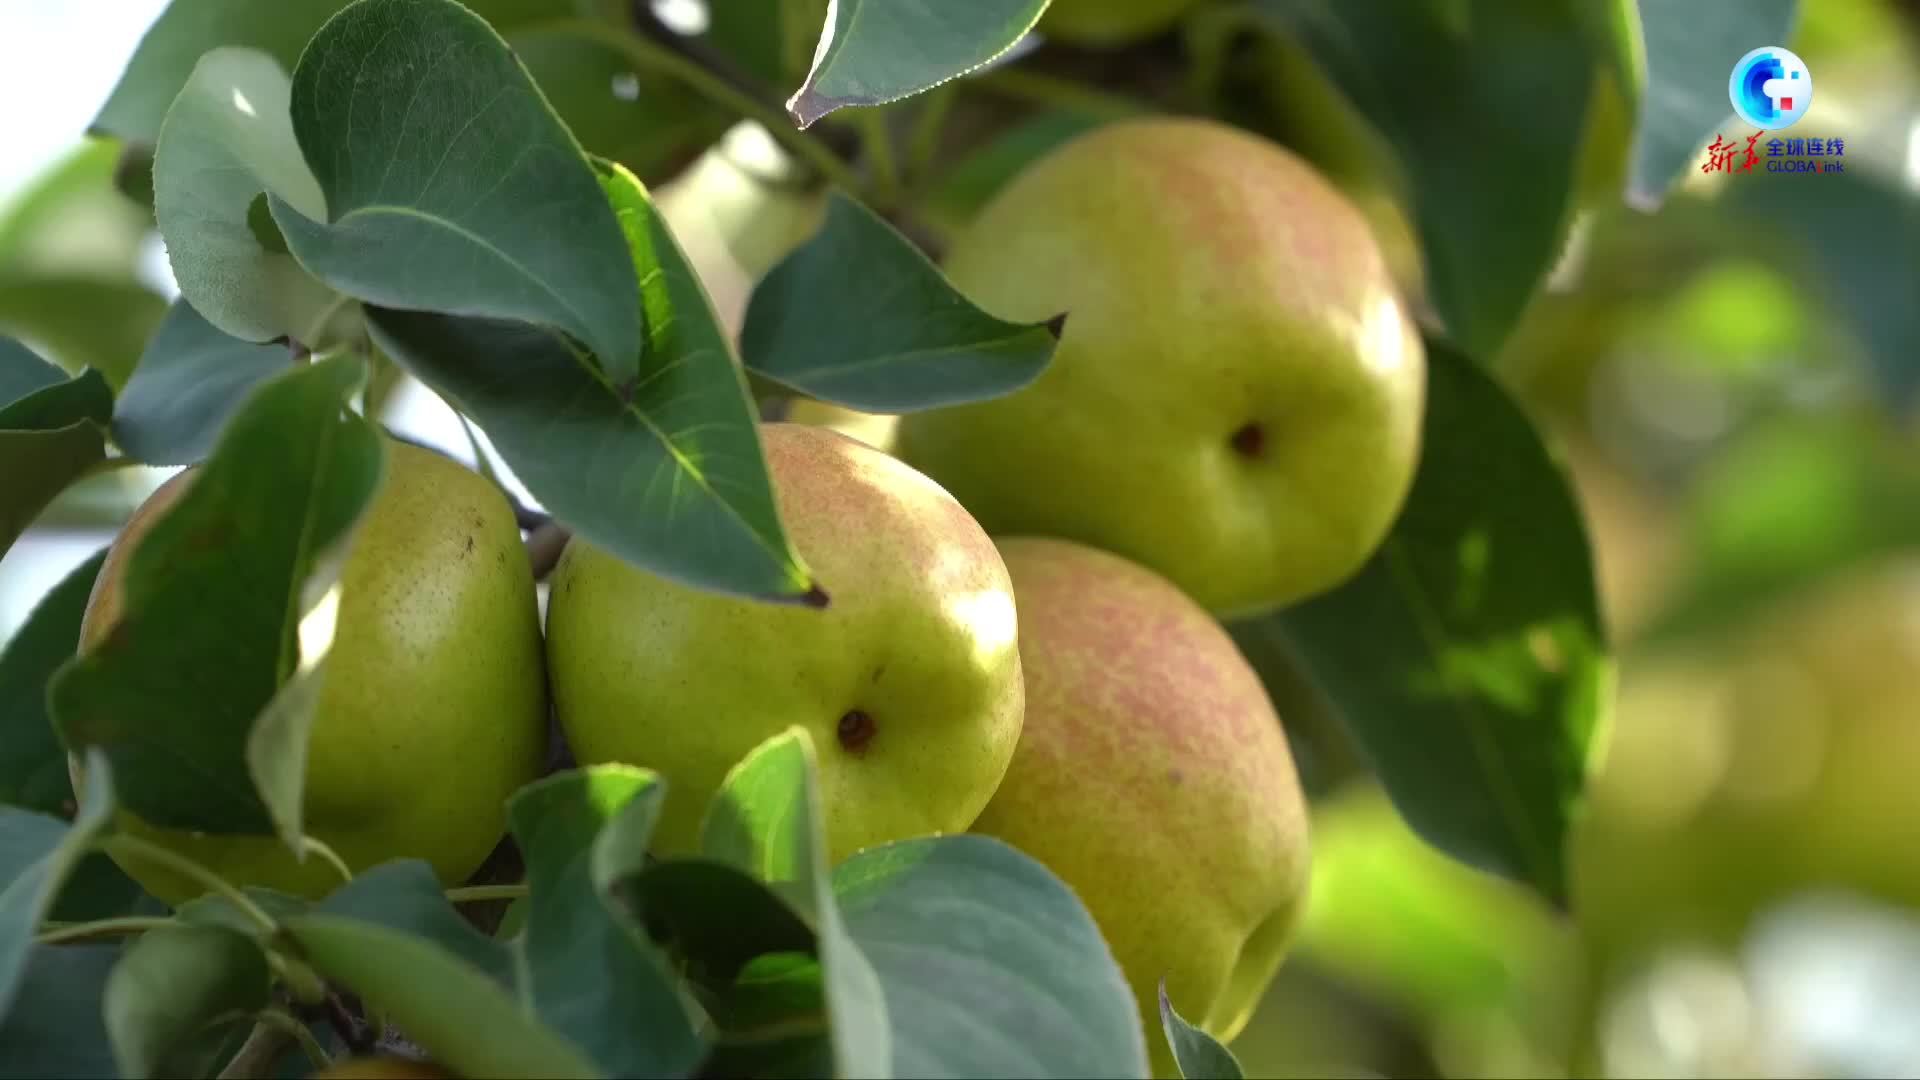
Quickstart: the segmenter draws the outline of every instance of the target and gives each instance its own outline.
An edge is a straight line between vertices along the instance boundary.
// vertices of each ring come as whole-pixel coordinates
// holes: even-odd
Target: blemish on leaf
[[[872,717],[862,710],[855,709],[847,712],[840,718],[837,728],[838,740],[843,748],[856,755],[862,754],[876,733],[876,726]]]
[[[815,584],[804,594],[800,598],[800,602],[805,606],[818,609],[826,609],[830,604],[830,599],[827,593],[819,585]]]
[[[1049,333],[1057,340],[1062,338],[1069,313],[1063,312],[1046,321],[1045,326]]]

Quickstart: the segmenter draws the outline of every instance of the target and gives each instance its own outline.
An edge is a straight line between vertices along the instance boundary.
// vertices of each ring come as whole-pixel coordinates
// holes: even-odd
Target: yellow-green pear
[[[504,835],[506,798],[539,775],[548,748],[545,679],[534,581],[512,509],[492,483],[437,453],[388,439],[386,475],[353,538],[339,580],[331,641],[308,745],[303,810],[306,830],[358,871],[400,856],[425,859],[448,885],[462,881],[481,865]],[[231,882],[317,898],[342,884],[338,872],[319,856],[300,861],[273,836],[212,835],[154,826],[122,810],[118,827],[204,865]],[[82,648],[102,642],[120,618],[124,578],[131,551],[199,475],[191,468],[164,483],[131,518],[104,562],[82,623]],[[129,856],[119,864],[154,896],[175,905],[204,892],[203,886],[167,867]]]
[[[1294,154],[1247,133],[1209,121],[1168,118],[1112,123],[1066,143],[1012,181],[962,234],[946,262],[953,283],[994,315],[1028,322],[1068,313],[1052,365],[1032,386],[1000,399],[906,416],[898,427],[895,453],[949,489],[993,535],[1050,535],[1102,547],[1159,571],[1217,615],[1244,615],[1271,609],[1331,588],[1352,575],[1378,547],[1404,501],[1417,462],[1426,378],[1424,349],[1368,222],[1349,200]]]
[[[1114,47],[1131,43],[1171,28],[1182,14],[1196,5],[1197,0],[1053,0],[1038,27],[1043,35],[1090,47]]]
[[[1218,623],[1162,576],[1113,555],[1070,542],[1043,538],[1007,538],[1000,547],[1015,588],[1028,705],[1024,735],[1000,789],[973,829],[1001,838],[1043,862],[1077,892],[1104,933],[1138,999],[1157,1076],[1176,1076],[1158,1016],[1157,987],[1162,977],[1180,1013],[1224,1041],[1236,1035],[1279,968],[1302,908],[1309,871],[1309,825],[1304,799],[1282,726],[1257,676]]]
[[[764,449],[787,535],[831,601],[824,608],[753,601],[695,589],[639,569],[575,538],[553,575],[548,615],[549,665],[557,714],[577,758],[583,763],[624,762],[657,770],[668,784],[654,848],[664,855],[695,850],[705,809],[730,768],[763,741],[797,724],[809,730],[819,750],[819,781],[830,853],[835,862],[862,848],[900,838],[966,830],[996,789],[1020,735],[1024,701],[1013,590],[995,546],[964,509],[934,482],[881,452],[829,429],[776,423],[762,427]]]
[[[883,452],[891,452],[899,416],[868,413],[813,399],[801,398],[792,401],[785,417],[786,421],[831,429]]]

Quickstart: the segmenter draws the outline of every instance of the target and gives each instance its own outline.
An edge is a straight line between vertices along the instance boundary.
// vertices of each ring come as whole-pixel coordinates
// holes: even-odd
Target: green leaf
[[[153,168],[156,217],[174,275],[184,297],[208,322],[234,337],[257,342],[286,338],[315,346],[336,303],[336,292],[310,276],[276,239],[266,244],[256,230],[258,198],[268,191],[311,219],[326,220],[327,202],[301,154],[289,116],[290,82],[274,58],[257,50],[226,47],[207,52],[168,111],[160,133]]]
[[[1158,990],[1159,1008],[1163,1029],[1182,1077],[1186,1080],[1240,1080],[1244,1075],[1243,1069],[1230,1051],[1205,1031],[1188,1023],[1173,1007],[1162,977]]]
[[[210,892],[183,903],[172,912],[175,918],[183,923],[221,927],[243,933],[258,936],[266,932],[249,913],[242,911],[225,895]],[[240,889],[253,903],[278,922],[310,911],[312,906],[306,899],[259,887],[248,886]]]
[[[634,266],[590,163],[501,37],[480,18],[451,0],[358,0],[323,26],[303,53],[292,83],[292,128],[325,197],[329,223],[321,225],[276,193],[269,196],[274,219],[301,265],[341,293],[384,307],[526,321],[557,328],[586,343],[612,379],[626,379],[639,369],[643,331]]]
[[[1596,596],[1592,553],[1569,479],[1520,409],[1492,379],[1455,351],[1431,341],[1425,449],[1406,507],[1381,549],[1350,583],[1302,605],[1238,628],[1243,634],[1282,633],[1310,676],[1327,693],[1409,824],[1433,845],[1472,865],[1522,881],[1558,904],[1567,900],[1567,842],[1611,697],[1613,670]]]
[[[100,371],[114,389],[125,385],[144,346],[166,312],[166,302],[138,281],[106,279],[68,273],[50,274],[0,270],[0,331],[36,341],[69,372],[90,368]]]
[[[281,345],[248,343],[224,333],[205,320],[185,299],[175,301],[116,403],[112,432],[115,441],[127,455],[152,465],[184,465],[197,463],[210,453],[227,422],[262,382],[289,369],[289,351]]]
[[[647,371],[635,382],[617,386],[556,335],[527,326],[375,308],[367,313],[378,346],[477,423],[535,498],[579,537],[646,570],[695,586],[755,598],[820,600],[782,528],[758,440],[757,420],[726,336],[698,279],[636,180],[615,166],[604,174],[645,284],[650,340]]]
[[[437,1061],[463,1076],[603,1076],[584,1052],[531,1016],[502,977],[501,964],[511,965],[509,949],[468,926],[447,903],[430,869],[422,862],[390,863],[360,876],[315,912],[286,920],[287,931],[319,973],[351,990],[402,1030]]]
[[[1012,323],[991,316],[961,295],[926,256],[878,215],[836,191],[819,233],[777,265],[755,289],[746,313],[741,346],[748,370],[803,394],[866,411],[899,413],[979,401],[1012,393],[1039,378],[1056,347],[1058,325]]]
[[[1135,1000],[1111,951],[1079,898],[1039,863],[993,838],[963,835],[899,842],[857,854],[835,870],[834,883],[847,934],[873,966],[885,997],[895,1070],[902,1076],[1147,1076],[1146,1045]]]
[[[98,572],[106,554],[104,548],[51,588],[0,653],[0,803],[63,817],[74,811],[66,750],[58,738],[47,710],[47,683],[56,670],[75,654],[82,620]]]
[[[939,0],[838,0],[830,6],[810,74],[787,104],[788,111],[802,128],[840,107],[883,104],[927,90],[987,64],[1013,46],[1035,25],[1046,6],[1046,0],[974,0],[965,4],[944,3]]]
[[[1727,86],[1735,63],[1754,47],[1786,44],[1796,21],[1797,0],[1639,0],[1639,16],[1644,44],[1646,84],[1641,93],[1629,168],[1629,201],[1645,211],[1657,208],[1676,177],[1694,164],[1702,144],[1734,115]]]
[[[52,1078],[94,1078],[115,1075],[117,1067],[110,1048],[101,1007],[105,984],[123,949],[117,943],[61,946],[38,945],[28,955],[13,1009],[0,1013],[0,1078],[7,1080],[48,1080]]]
[[[304,790],[309,738],[324,681],[325,661],[317,661],[311,666],[304,666],[280,687],[258,715],[243,746],[248,775],[277,836],[288,849],[305,857]]]
[[[1494,356],[1562,250],[1596,66],[1572,0],[1467,0],[1446,4],[1366,0],[1260,0],[1262,8],[1301,43],[1339,89],[1392,146],[1409,183],[1431,297],[1451,340],[1475,356]],[[1447,123],[1434,123],[1436,86],[1445,88]]]
[[[736,866],[703,858],[679,858],[655,863],[618,882],[616,888],[632,903],[641,921],[664,947],[686,960],[688,975],[712,987],[727,988],[751,961],[768,954],[817,951],[812,927],[778,893]]]
[[[388,861],[361,873],[311,910],[301,901],[301,912],[269,908],[283,923],[308,910],[386,929],[430,942],[507,990],[516,986],[516,965],[510,950],[476,930],[448,901],[432,868],[422,860],[401,859]]]
[[[17,341],[0,338],[0,408],[4,408],[36,392],[66,381],[67,374],[57,366],[46,361]]]
[[[70,780],[67,751],[58,739],[47,708],[47,683],[57,669],[75,654],[83,614],[105,554],[104,548],[63,578],[42,599],[0,653],[0,803],[67,819],[79,811]],[[86,921],[123,915],[158,913],[164,909],[102,853],[85,856],[70,872],[48,917],[62,921]]]
[[[509,802],[509,821],[527,864],[529,907],[524,933],[518,944],[525,958],[523,990],[541,1019],[581,1048],[609,1075],[685,1075],[697,1066],[707,1052],[691,1011],[659,954],[614,902],[614,881],[641,869],[664,789],[652,773],[628,766],[608,765],[555,775],[523,788]]]
[[[235,1026],[250,1026],[253,1014],[267,1006],[272,979],[263,950],[251,937],[220,926],[177,925],[151,930],[129,947],[107,980],[103,1005],[107,1029],[121,1077],[134,1078],[204,1075],[216,1062],[210,1059]]]
[[[114,804],[113,781],[106,762],[95,752],[88,757],[89,780],[72,824],[29,811],[0,806],[0,951],[0,1018],[7,1015],[15,999],[38,931],[67,878],[111,818]]]
[[[113,408],[112,391],[100,372],[89,370],[69,380],[41,387],[9,403],[0,403],[0,475],[8,478],[0,491],[0,554],[4,553],[52,499],[104,457],[104,429]],[[0,344],[8,347],[0,363],[14,371],[30,370],[20,358],[25,349],[2,338]]]
[[[763,743],[732,769],[709,806],[700,842],[703,855],[739,868],[771,886],[815,932],[829,1018],[835,1075],[870,1076],[894,1075],[894,1056],[885,995],[873,966],[849,936],[837,908],[827,864],[813,743],[806,730],[796,727]]]
[[[385,449],[369,424],[344,408],[364,380],[364,363],[342,355],[291,371],[260,386],[230,423],[188,489],[155,522],[127,560],[119,619],[106,636],[63,669],[52,685],[53,712],[68,747],[100,746],[122,774],[121,804],[151,824],[223,834],[272,832],[274,825],[249,774],[245,751],[256,720],[298,665],[309,667],[320,658],[301,655],[295,627],[338,564],[328,556],[342,546],[381,482]]]

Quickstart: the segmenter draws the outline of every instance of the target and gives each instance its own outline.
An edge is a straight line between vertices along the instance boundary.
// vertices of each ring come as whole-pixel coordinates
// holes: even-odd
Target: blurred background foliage
[[[1911,420],[1920,362],[1920,6],[1893,0],[1807,2],[1792,42],[1821,80],[1809,131],[1848,139],[1845,176],[1689,175],[1656,213],[1622,204],[1630,114],[1616,88],[1603,85],[1588,125],[1577,210],[1563,258],[1494,366],[1564,450],[1594,534],[1605,601],[1621,661],[1620,705],[1580,832],[1574,909],[1555,914],[1518,889],[1442,858],[1413,837],[1366,778],[1312,686],[1275,684],[1318,809],[1314,893],[1297,952],[1236,1050],[1253,1076],[1920,1076],[1920,623],[1920,439]],[[124,377],[172,294],[146,212],[114,190],[140,180],[110,144],[87,144],[54,164],[0,207],[0,331],[25,338],[65,365]],[[795,184],[762,132],[741,128],[660,185],[661,202],[728,319],[737,320],[752,282],[818,221],[818,193]],[[1402,185],[1355,116],[1292,46],[1272,40],[1218,71],[1221,110],[1311,157],[1369,213],[1408,293],[1421,295],[1421,263]],[[50,579],[97,548],[157,476],[126,469],[88,481],[61,499],[0,565],[0,639],[13,630]],[[922,226],[946,232],[1035,152],[1128,106],[1092,99],[1065,103],[987,141],[923,192]],[[406,427],[472,460],[464,434],[431,400],[394,396]]]

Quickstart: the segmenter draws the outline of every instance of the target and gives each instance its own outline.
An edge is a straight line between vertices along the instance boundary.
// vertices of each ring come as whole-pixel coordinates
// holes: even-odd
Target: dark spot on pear
[[[856,709],[846,713],[840,718],[837,728],[837,736],[841,746],[850,753],[857,755],[862,754],[876,733],[876,726],[872,717],[864,711]]]
[[[1183,783],[1184,779],[1182,772],[1177,769],[1170,769],[1167,776],[1169,783],[1175,786],[1179,786]]]
[[[1045,327],[1056,341],[1062,338],[1069,313],[1063,312],[1046,321]]]
[[[1263,456],[1266,438],[1263,427],[1255,422],[1249,422],[1232,433],[1229,442],[1235,452],[1246,459],[1257,459]]]
[[[475,542],[473,536],[469,535],[466,539],[465,548],[463,554],[470,554],[474,548]]]
[[[810,587],[808,591],[799,598],[800,602],[803,606],[818,609],[826,609],[830,604],[830,597],[821,587],[816,584]]]

